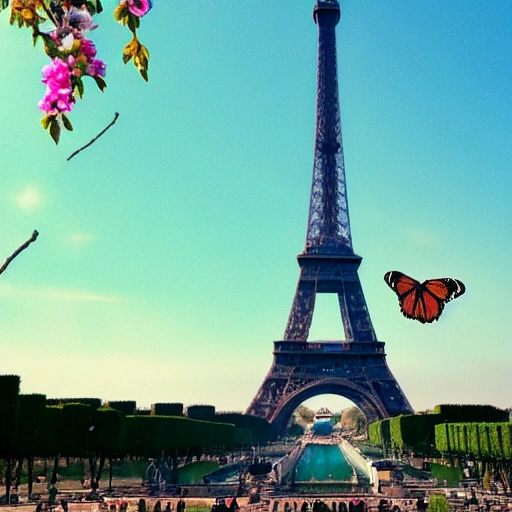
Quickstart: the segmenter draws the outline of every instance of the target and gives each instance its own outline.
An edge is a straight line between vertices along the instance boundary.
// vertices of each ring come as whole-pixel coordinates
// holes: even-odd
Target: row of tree
[[[500,409],[489,405],[437,405],[432,412],[425,414],[402,415],[373,422],[368,427],[368,434],[369,442],[375,445],[380,446],[385,450],[392,450],[400,452],[413,452],[420,455],[431,456],[437,453],[445,453],[442,444],[438,445],[437,432],[439,431],[436,425],[464,423],[482,423],[509,422],[509,411]]]
[[[497,422],[493,423],[487,422],[485,423],[447,423],[443,425],[436,425],[435,432],[436,447],[443,453],[462,456],[467,455],[482,459],[495,460],[512,460],[512,422]]]
[[[162,404],[152,408],[152,412],[172,411],[176,415],[137,414],[130,402],[114,402],[102,404],[100,399],[78,399],[47,400],[45,395],[39,394],[24,395],[19,393],[20,377],[12,375],[0,375],[0,458],[6,461],[5,482],[8,496],[13,478],[19,479],[23,462],[27,460],[29,489],[31,495],[32,476],[34,458],[53,458],[54,464],[51,482],[56,483],[58,462],[61,457],[79,457],[88,460],[92,487],[98,486],[106,460],[110,461],[108,468],[112,468],[112,459],[130,456],[159,458],[167,456],[175,467],[177,457],[188,455],[199,456],[203,453],[214,453],[233,449],[242,444],[249,445],[256,441],[264,442],[272,436],[270,425],[265,420],[237,413],[226,413],[216,414],[213,406],[192,406],[188,408],[189,417],[183,416],[183,404],[167,404],[173,407],[166,407]]]
[[[509,411],[496,408],[492,406],[452,405],[437,406],[430,414],[403,415],[371,423],[368,429],[368,436],[371,443],[382,447],[385,451],[389,450],[431,457],[442,457],[449,460],[450,464],[467,470],[471,469],[472,477],[486,479],[488,488],[494,481],[501,481],[504,488],[509,488],[512,474],[512,424],[509,420]]]

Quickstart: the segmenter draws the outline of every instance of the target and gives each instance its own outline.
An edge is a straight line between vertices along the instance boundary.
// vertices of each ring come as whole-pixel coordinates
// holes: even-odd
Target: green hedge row
[[[140,456],[158,456],[163,450],[167,453],[174,453],[180,449],[195,448],[207,449],[212,448],[232,448],[234,444],[235,429],[233,425],[215,423],[181,417],[161,416],[127,416],[125,420],[127,445],[125,449],[130,454]]]
[[[371,423],[368,427],[369,443],[379,446],[386,446],[399,450],[411,450],[417,453],[429,454],[434,446],[438,451],[445,452],[454,451],[454,446],[463,453],[477,453],[482,457],[492,457],[499,453],[502,458],[506,456],[506,447],[509,442],[508,432],[505,428],[493,429],[483,425],[479,431],[468,427],[459,426],[456,430],[454,425],[473,425],[477,422],[487,425],[493,422],[507,422],[509,412],[489,405],[437,405],[431,414],[402,415]]]
[[[443,420],[439,415],[429,414],[427,415],[401,415],[390,419],[390,428],[391,446],[400,450],[412,449],[417,452],[428,453],[431,451],[431,447],[435,440],[434,427]]]
[[[377,421],[370,423],[368,426],[368,439],[371,444],[376,445],[384,445],[381,433],[381,421]]]
[[[373,422],[368,425],[368,435],[370,443],[379,446],[391,446],[392,442],[391,437],[391,418],[388,418],[374,422]]]
[[[215,407],[206,405],[190,406],[187,412],[198,419],[182,416],[183,403],[162,403],[152,405],[152,415],[139,415],[134,401],[110,402],[119,409],[108,407],[95,407],[102,402],[94,398],[61,399],[47,400],[45,395],[19,395],[20,377],[11,375],[1,375],[0,380],[0,458],[13,459],[19,457],[92,456],[160,456],[164,451],[171,455],[185,453],[190,449],[197,453],[213,449],[227,449],[264,441],[270,437],[271,427],[266,420],[238,413],[215,414]],[[154,414],[159,412],[174,413],[175,416]],[[198,418],[210,418],[210,422]]]
[[[441,453],[462,454],[470,455],[480,459],[507,460],[512,460],[512,422],[496,422],[492,423],[486,422],[484,423],[448,423],[441,425],[437,425],[435,429],[435,438],[436,446]]]

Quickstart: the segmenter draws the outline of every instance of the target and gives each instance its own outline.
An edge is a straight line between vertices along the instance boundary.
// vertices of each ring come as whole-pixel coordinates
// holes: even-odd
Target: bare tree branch
[[[97,135],[90,141],[85,145],[79,149],[73,152],[67,159],[67,161],[71,160],[72,158],[95,142],[98,138],[104,134],[110,127],[114,125],[117,120],[119,116],[119,112],[116,112],[113,120]]]
[[[34,231],[31,237],[21,246],[10,256],[8,257],[3,265],[0,269],[0,274],[1,274],[6,270],[8,266],[15,257],[16,257],[24,250],[33,242],[36,240],[39,234],[37,230],[34,230]]]

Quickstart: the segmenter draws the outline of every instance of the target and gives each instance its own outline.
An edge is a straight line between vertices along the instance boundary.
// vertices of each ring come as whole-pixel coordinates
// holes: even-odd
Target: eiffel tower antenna
[[[316,118],[313,175],[305,252],[307,254],[353,254],[346,189],[344,161],[338,91],[336,44],[335,28],[340,18],[340,8],[337,1],[324,1],[317,2],[313,13],[314,19],[318,26],[318,55],[317,78]]]

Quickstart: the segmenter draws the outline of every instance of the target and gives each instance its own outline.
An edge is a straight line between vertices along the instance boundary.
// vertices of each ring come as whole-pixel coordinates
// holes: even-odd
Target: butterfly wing
[[[434,295],[428,292],[423,283],[417,290],[416,300],[415,304],[411,304],[409,308],[404,307],[405,310],[404,315],[408,317],[419,321],[422,323],[431,323],[439,318],[444,307],[444,302]],[[407,311],[410,314],[406,314]]]
[[[384,279],[387,284],[396,292],[399,298],[403,297],[412,292],[421,284],[414,279],[398,271],[390,271],[385,274]]]
[[[407,318],[417,319],[423,322],[423,319],[426,315],[426,307],[424,303],[421,299],[421,284],[416,280],[398,271],[391,271],[386,273],[384,277],[385,281],[392,290],[397,294],[401,311]]]
[[[465,286],[461,281],[450,278],[440,278],[425,281],[421,284],[422,296],[422,300],[425,305],[425,315],[424,313],[425,322],[432,322],[436,320],[440,317],[446,303],[462,295],[465,291]]]
[[[425,281],[422,285],[427,291],[445,303],[462,295],[465,291],[465,286],[460,280],[449,278],[440,278]]]

